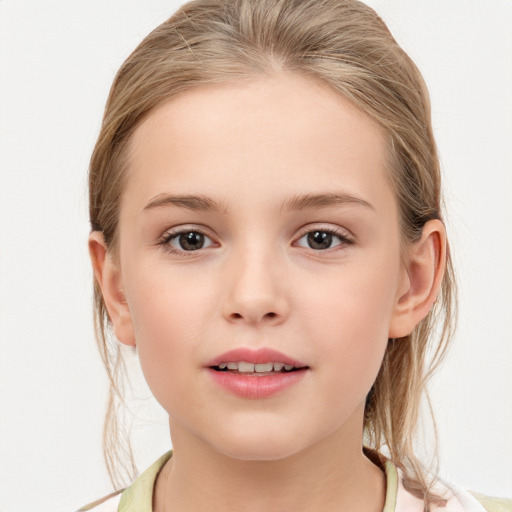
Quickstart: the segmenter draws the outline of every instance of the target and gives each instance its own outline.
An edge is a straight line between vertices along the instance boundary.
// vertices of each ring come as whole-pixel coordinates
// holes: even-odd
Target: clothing
[[[172,450],[160,458],[135,480],[133,484],[124,490],[82,508],[77,512],[152,512],[152,501],[154,484],[160,471],[172,455]],[[448,500],[446,506],[435,510],[442,512],[512,512],[512,500],[507,499],[491,498],[481,495],[470,493],[453,485],[448,485],[443,483],[436,486],[435,490]],[[386,497],[383,512],[424,512],[423,500],[419,499],[408,492],[403,486],[399,471],[391,461],[387,460],[384,467],[386,478]]]

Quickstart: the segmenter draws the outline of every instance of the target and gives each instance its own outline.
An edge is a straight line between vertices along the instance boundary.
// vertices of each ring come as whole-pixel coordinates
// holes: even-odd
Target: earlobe
[[[446,231],[443,223],[437,218],[426,223],[423,230],[421,239],[414,243],[410,248],[402,285],[397,296],[388,338],[399,338],[409,335],[421,320],[425,318],[431,309],[440,290],[446,266]]]
[[[112,254],[108,249],[101,232],[97,231],[93,231],[90,235],[88,241],[89,251],[95,278],[102,291],[103,299],[106,307],[117,339],[124,344],[135,346],[135,340],[129,307],[124,294],[122,279],[122,275],[118,264],[114,259]]]

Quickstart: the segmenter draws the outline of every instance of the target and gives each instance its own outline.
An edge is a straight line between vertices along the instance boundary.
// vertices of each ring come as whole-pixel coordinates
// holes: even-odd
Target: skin
[[[130,147],[127,186],[122,196],[117,257],[107,250],[100,233],[92,233],[89,243],[95,274],[101,286],[117,339],[137,347],[142,367],[152,392],[169,414],[174,456],[158,477],[153,510],[193,511],[330,510],[379,511],[384,507],[385,475],[361,453],[364,401],[379,370],[388,338],[406,336],[428,312],[438,292],[444,270],[446,240],[442,223],[435,220],[426,224],[421,240],[408,247],[407,259],[402,257],[398,207],[386,167],[386,138],[378,126],[343,98],[319,84],[288,72],[239,84],[210,85],[189,91],[154,110],[135,132]],[[203,365],[212,358],[235,347],[272,347],[310,366],[303,380],[278,395],[256,400],[234,396],[213,383]],[[204,248],[186,252],[175,235],[177,229],[207,234]],[[168,195],[208,197],[220,209],[196,208],[165,202]],[[343,199],[289,209],[294,197],[336,193]],[[306,234],[315,231],[336,231],[329,248],[310,247]]]

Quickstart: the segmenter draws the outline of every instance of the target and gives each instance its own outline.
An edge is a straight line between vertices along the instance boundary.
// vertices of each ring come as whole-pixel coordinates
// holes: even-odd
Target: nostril
[[[263,318],[267,318],[271,319],[277,317],[277,314],[274,312],[269,312],[264,315]],[[245,317],[242,314],[238,313],[232,313],[231,316],[234,319],[241,319]]]

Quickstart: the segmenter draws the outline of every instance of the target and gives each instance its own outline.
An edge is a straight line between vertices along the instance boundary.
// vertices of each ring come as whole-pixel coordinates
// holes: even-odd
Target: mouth
[[[244,399],[265,399],[284,393],[305,379],[310,371],[310,367],[272,349],[261,349],[257,351],[242,348],[228,352],[208,362],[206,366],[209,375],[216,384],[228,392]]]
[[[277,362],[255,363],[243,361],[226,361],[210,367],[212,369],[219,372],[226,372],[249,376],[258,376],[273,375],[283,373],[290,373],[310,368],[306,366],[296,366],[292,364],[288,364],[279,361]]]
[[[261,347],[257,349],[250,347],[239,347],[221,354],[207,362],[204,366],[218,372],[238,373],[246,375],[263,375],[268,374],[272,375],[280,373],[289,373],[304,369],[309,369],[309,366],[295,358],[269,347]]]

